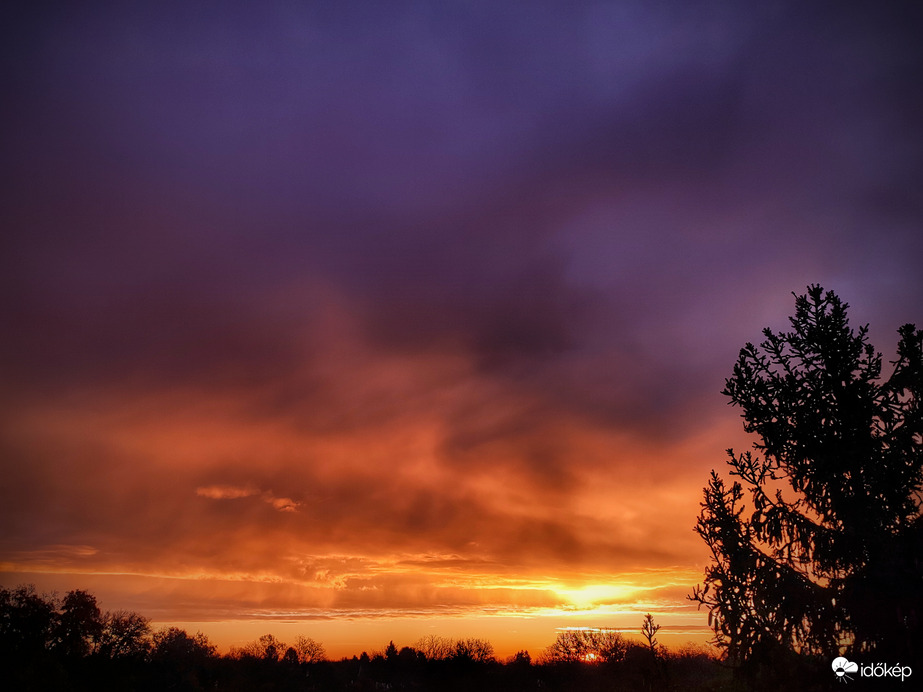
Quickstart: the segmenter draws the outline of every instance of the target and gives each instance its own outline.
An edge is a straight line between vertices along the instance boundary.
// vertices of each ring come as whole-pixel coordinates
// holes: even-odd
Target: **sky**
[[[489,638],[501,655],[548,646],[561,626],[640,627],[644,612],[654,613],[667,643],[704,639],[706,615],[686,600],[709,558],[693,528],[709,470],[723,468],[727,447],[748,448],[739,415],[720,393],[741,346],[787,324],[796,293],[817,282],[849,302],[853,325],[870,324],[871,343],[892,359],[901,323],[923,324],[923,41],[923,10],[918,3],[830,2],[170,2],[27,3],[6,10],[0,38],[0,197],[0,413],[0,585],[35,584],[41,590],[89,589],[106,609],[133,609],[155,620],[204,631],[225,650],[266,633],[313,636],[337,657],[430,635]]]

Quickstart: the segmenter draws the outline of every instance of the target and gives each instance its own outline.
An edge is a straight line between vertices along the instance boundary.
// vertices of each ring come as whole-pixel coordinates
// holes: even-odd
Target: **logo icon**
[[[848,661],[845,657],[836,657],[832,663],[832,668],[839,682],[847,682],[852,679],[849,673],[855,673],[859,672],[859,667],[857,663]]]

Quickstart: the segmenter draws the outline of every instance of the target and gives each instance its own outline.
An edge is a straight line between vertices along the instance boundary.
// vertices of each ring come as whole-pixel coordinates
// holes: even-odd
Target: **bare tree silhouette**
[[[286,644],[278,639],[272,634],[266,634],[259,637],[258,639],[238,648],[233,646],[229,654],[232,658],[245,659],[253,659],[267,661],[277,661],[281,659],[287,648]]]
[[[428,660],[443,660],[449,658],[452,654],[454,650],[454,644],[451,639],[431,634],[418,640],[414,645],[417,650],[423,653]]]
[[[542,660],[552,662],[615,662],[624,659],[629,647],[628,643],[618,631],[602,628],[578,628],[564,630],[558,633],[554,643],[545,649]]]
[[[296,639],[295,644],[292,646],[297,653],[299,661],[303,663],[315,663],[326,660],[326,652],[322,644],[309,637],[299,635]]]

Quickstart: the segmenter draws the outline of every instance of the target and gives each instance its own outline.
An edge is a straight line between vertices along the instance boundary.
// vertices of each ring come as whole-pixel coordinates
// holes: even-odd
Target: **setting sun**
[[[639,588],[624,585],[612,584],[595,584],[574,589],[556,588],[555,593],[559,594],[567,603],[581,609],[589,609],[599,605],[617,603],[630,603],[632,598],[638,594]]]

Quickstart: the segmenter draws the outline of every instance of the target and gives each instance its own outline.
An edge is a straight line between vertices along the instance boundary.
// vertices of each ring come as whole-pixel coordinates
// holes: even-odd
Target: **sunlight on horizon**
[[[255,590],[292,586],[284,580],[266,576],[257,582],[236,575],[187,577],[166,577],[120,573],[79,573],[51,568],[42,571],[10,572],[8,564],[0,566],[19,583],[35,583],[39,590],[62,592],[75,588],[86,589],[97,596],[103,609],[129,609],[151,618],[154,628],[177,626],[191,633],[201,631],[224,652],[269,633],[289,642],[299,635],[307,635],[323,643],[330,657],[336,659],[381,650],[390,640],[404,647],[430,634],[451,638],[475,637],[490,640],[501,659],[524,649],[536,654],[552,643],[559,629],[615,629],[637,640],[643,616],[649,611],[663,627],[659,637],[666,645],[705,644],[712,632],[705,626],[706,615],[670,592],[658,593],[658,589],[690,589],[696,575],[691,570],[653,571],[649,574],[631,573],[609,583],[520,579],[491,582],[482,576],[472,578],[471,593],[487,599],[492,594],[521,599],[515,593],[555,594],[556,605],[524,605],[516,602],[464,603],[434,607],[408,604],[404,607],[335,609],[319,604],[309,607],[253,600]],[[324,589],[334,593],[345,589],[348,580]],[[506,590],[512,581],[520,590],[510,595]],[[241,607],[250,598],[250,606]]]

